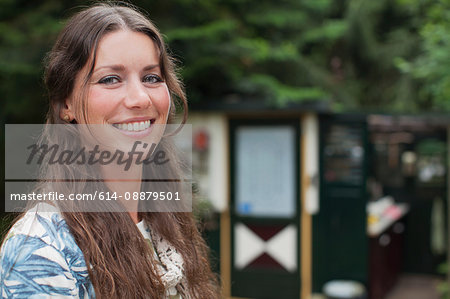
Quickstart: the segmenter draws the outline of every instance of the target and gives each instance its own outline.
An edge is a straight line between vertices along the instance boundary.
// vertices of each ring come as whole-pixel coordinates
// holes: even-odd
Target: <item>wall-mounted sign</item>
[[[242,126],[236,130],[236,173],[237,177],[236,188],[236,213],[241,216],[262,217],[292,217],[295,213],[296,176],[295,141],[295,128],[288,126]]]

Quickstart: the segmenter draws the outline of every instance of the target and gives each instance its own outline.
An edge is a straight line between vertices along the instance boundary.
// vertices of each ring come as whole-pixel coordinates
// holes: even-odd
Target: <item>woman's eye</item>
[[[157,75],[151,74],[153,75],[148,75],[144,76],[143,81],[143,82],[148,83],[156,83],[163,82],[162,78]]]
[[[98,81],[98,83],[102,84],[106,84],[107,85],[116,83],[120,82],[120,81],[119,77],[115,76],[107,76],[103,78]]]

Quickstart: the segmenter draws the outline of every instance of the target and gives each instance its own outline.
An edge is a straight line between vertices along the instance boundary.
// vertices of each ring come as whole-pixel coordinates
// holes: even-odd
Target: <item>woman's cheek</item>
[[[87,101],[88,107],[88,111],[89,119],[102,123],[101,119],[105,118],[110,113],[114,110],[117,104],[117,100],[120,96],[117,91],[112,92],[102,89],[93,87],[90,91]]]
[[[165,115],[166,122],[167,124],[167,120],[169,113],[171,105],[171,102],[170,93],[168,89],[167,85],[163,85],[165,86],[160,90],[160,95],[158,96],[159,100],[157,104],[158,106],[157,108],[159,113]]]

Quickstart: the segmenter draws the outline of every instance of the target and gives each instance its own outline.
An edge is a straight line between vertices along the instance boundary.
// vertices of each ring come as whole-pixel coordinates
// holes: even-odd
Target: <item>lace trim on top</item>
[[[142,221],[137,224],[137,225],[141,232],[145,232],[144,237],[151,240],[156,255],[160,263],[158,263],[156,268],[161,280],[165,286],[167,291],[166,293],[167,299],[177,294],[177,293],[181,294],[183,299],[188,299],[192,298],[187,293],[186,287],[187,282],[184,276],[184,262],[181,255],[171,244],[151,230],[147,224]]]

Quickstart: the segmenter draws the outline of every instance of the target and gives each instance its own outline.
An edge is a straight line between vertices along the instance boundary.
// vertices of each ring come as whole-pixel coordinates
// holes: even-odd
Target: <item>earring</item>
[[[67,115],[63,115],[65,116],[63,117],[64,121],[69,122],[70,118],[69,115],[65,114]]]

